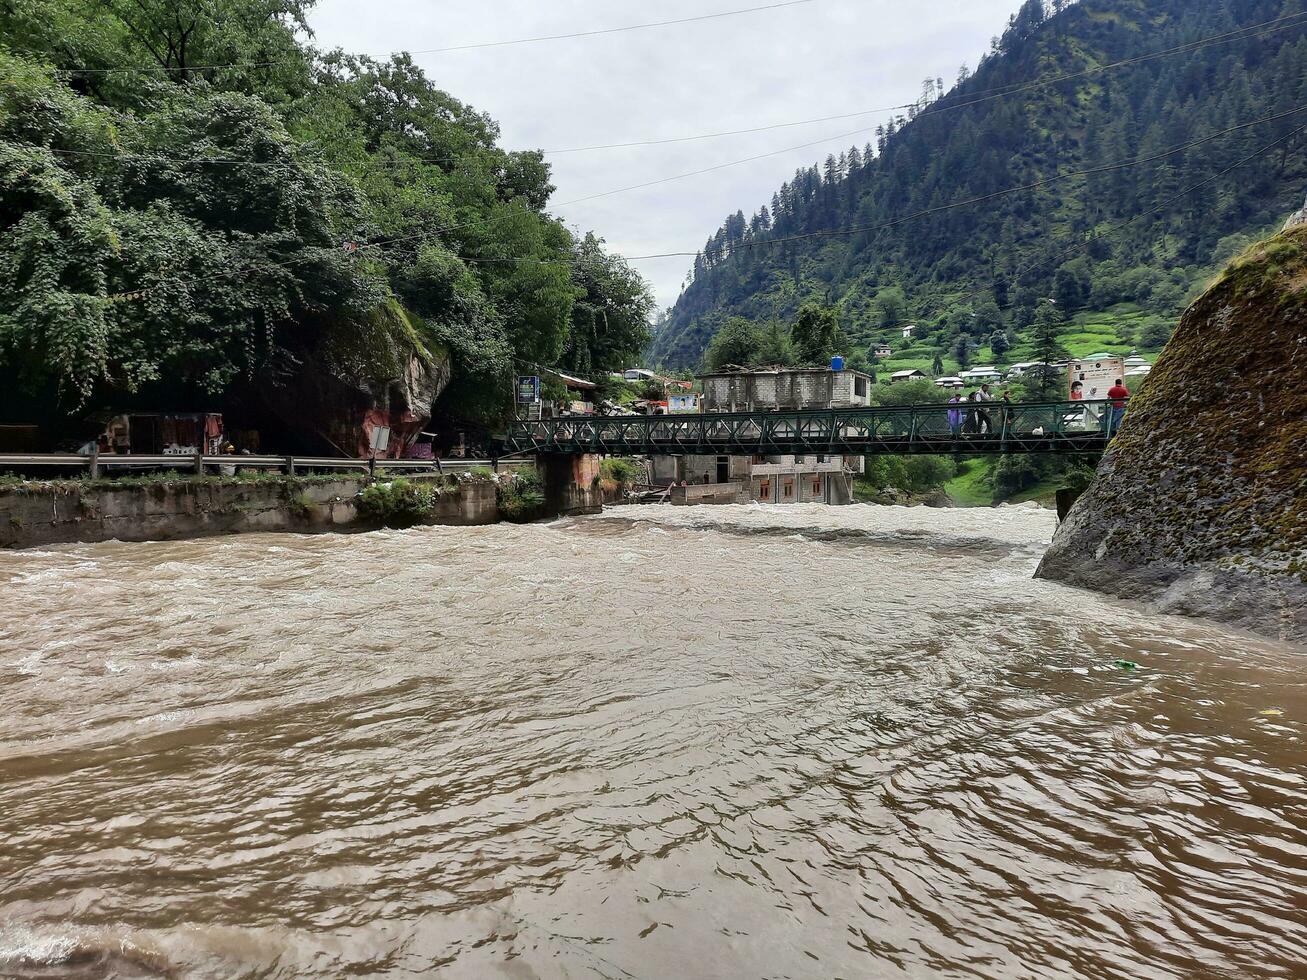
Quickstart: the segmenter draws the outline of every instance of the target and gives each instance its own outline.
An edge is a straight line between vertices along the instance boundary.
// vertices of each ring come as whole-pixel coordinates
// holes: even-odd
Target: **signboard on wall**
[[[528,405],[537,404],[541,397],[541,379],[537,376],[520,376],[517,380],[517,404]]]
[[[391,428],[387,426],[377,426],[372,429],[370,437],[370,448],[375,453],[383,453],[388,451],[391,437]]]
[[[1113,387],[1116,381],[1125,377],[1126,367],[1124,357],[1108,357],[1089,360],[1073,360],[1068,367],[1068,389],[1070,401],[1107,401],[1109,389]]]
[[[699,396],[695,394],[670,394],[667,401],[669,414],[679,414],[696,413],[699,409]]]

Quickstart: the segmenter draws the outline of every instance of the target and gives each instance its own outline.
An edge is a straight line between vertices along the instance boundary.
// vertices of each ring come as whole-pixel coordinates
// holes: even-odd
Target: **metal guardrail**
[[[813,411],[782,411],[637,417],[574,417],[513,423],[500,441],[501,452],[624,455],[809,455],[1096,453],[1106,448],[1120,423],[1107,402],[1061,402],[1004,404],[996,402],[848,408]]]
[[[212,475],[219,474],[225,466],[248,470],[277,470],[292,475],[298,472],[315,470],[344,471],[426,473],[464,472],[471,469],[516,467],[533,464],[532,460],[417,460],[355,459],[320,457],[241,455],[208,456],[165,454],[110,455],[90,456],[75,454],[0,454],[0,472],[59,469],[79,469],[88,471],[92,478],[113,470],[157,471],[166,470]]]

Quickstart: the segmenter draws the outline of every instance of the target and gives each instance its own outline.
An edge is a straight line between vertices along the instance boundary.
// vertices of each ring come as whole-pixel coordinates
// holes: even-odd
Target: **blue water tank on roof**
[[[831,359],[831,370],[834,372],[842,372],[845,368],[845,362],[844,357],[836,356]]]

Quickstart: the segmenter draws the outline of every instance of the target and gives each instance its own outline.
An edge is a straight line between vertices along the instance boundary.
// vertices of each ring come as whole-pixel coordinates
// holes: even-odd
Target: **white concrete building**
[[[825,368],[775,368],[749,371],[711,373],[700,376],[703,392],[704,410],[708,412],[731,412],[801,410],[869,405],[872,380],[869,375],[850,369],[835,371]]]
[[[852,476],[863,471],[862,457],[803,455],[654,457],[652,474],[656,483],[673,486],[672,502],[685,504],[758,502],[773,504],[808,503],[847,504],[852,502]],[[799,411],[863,406],[871,404],[871,377],[859,371],[783,368],[709,374],[699,377],[704,390],[699,404],[704,413]]]

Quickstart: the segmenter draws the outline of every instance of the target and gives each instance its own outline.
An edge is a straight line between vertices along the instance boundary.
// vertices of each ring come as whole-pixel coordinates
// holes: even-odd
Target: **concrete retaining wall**
[[[367,482],[365,478],[345,478],[328,481],[282,480],[262,482],[210,479],[122,485],[30,484],[0,490],[0,548],[23,548],[65,542],[169,540],[213,535],[267,531],[313,532],[370,529],[359,522],[354,498]],[[463,483],[456,492],[444,492],[430,523],[454,525],[496,524],[498,515],[494,485],[487,480]]]

